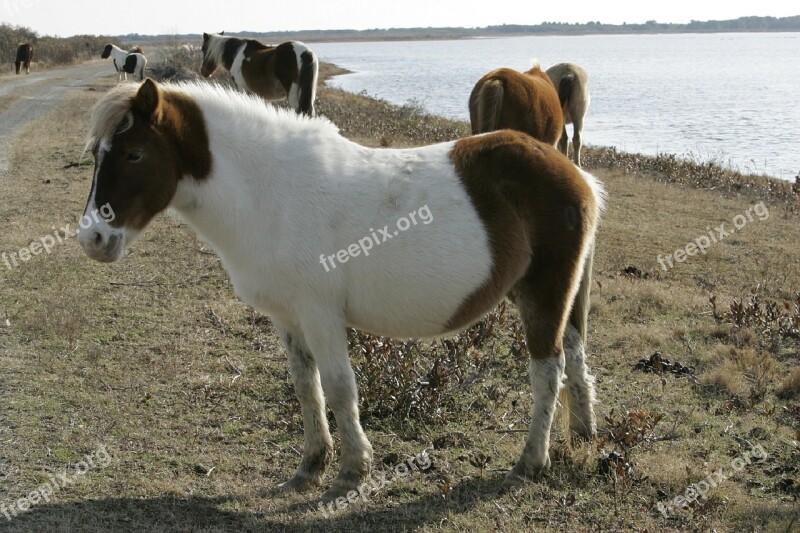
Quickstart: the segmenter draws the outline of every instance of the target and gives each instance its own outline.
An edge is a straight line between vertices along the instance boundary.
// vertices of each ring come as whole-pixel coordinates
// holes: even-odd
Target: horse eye
[[[129,162],[136,163],[142,160],[143,154],[141,151],[133,151],[128,154],[127,159]]]

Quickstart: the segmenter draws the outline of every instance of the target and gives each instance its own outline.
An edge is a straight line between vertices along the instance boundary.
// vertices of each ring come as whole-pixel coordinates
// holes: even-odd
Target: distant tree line
[[[5,71],[8,64],[13,64],[16,57],[17,46],[21,43],[31,43],[34,48],[34,61],[39,64],[44,64],[49,66],[69,64],[100,56],[104,46],[110,42],[116,43],[118,41],[109,37],[83,35],[66,38],[59,38],[46,36],[42,37],[29,28],[14,26],[3,23],[0,26],[0,70]]]
[[[692,21],[686,24],[660,23],[654,20],[639,24],[605,24],[599,21],[579,23],[545,22],[535,25],[516,25],[510,24],[473,28],[446,27],[442,28],[399,28],[360,30],[308,30],[288,32],[237,32],[226,31],[226,35],[245,36],[275,42],[291,39],[299,39],[315,42],[348,40],[353,41],[435,39],[451,39],[479,37],[537,35],[629,34],[658,33],[762,32],[800,31],[800,16],[778,18],[774,17],[744,17],[732,20],[714,21]],[[128,34],[119,38],[129,42],[163,41],[200,44],[202,37],[198,34],[144,36],[137,34]]]

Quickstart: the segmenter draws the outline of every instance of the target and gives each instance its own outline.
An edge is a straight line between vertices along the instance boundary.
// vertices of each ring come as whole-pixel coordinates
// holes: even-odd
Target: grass
[[[734,175],[666,157],[650,158],[589,147],[584,159],[609,190],[609,205],[599,234],[590,330],[590,365],[597,378],[600,435],[594,443],[569,445],[559,429],[554,430],[551,473],[517,494],[498,495],[497,488],[522,448],[530,403],[522,342],[510,303],[471,333],[445,341],[389,345],[352,333],[353,356],[361,384],[381,378],[381,362],[393,362],[395,371],[430,376],[436,359],[447,369],[436,388],[415,392],[428,403],[408,403],[416,380],[380,385],[364,407],[364,426],[375,450],[375,472],[391,478],[393,466],[427,449],[432,467],[394,480],[378,494],[327,517],[317,509],[317,494],[280,494],[273,489],[296,468],[302,447],[301,419],[282,349],[268,319],[239,302],[219,261],[186,227],[165,215],[153,222],[125,261],[111,266],[88,261],[73,239],[10,270],[0,261],[0,506],[9,506],[105,445],[111,463],[92,468],[49,498],[9,521],[0,513],[0,531],[305,531],[309,530],[422,531],[500,530],[505,531],[790,531],[798,522],[800,404],[797,395],[799,344],[792,335],[776,336],[764,302],[791,302],[800,280],[797,203],[789,184]],[[30,126],[21,139],[38,138],[35,149],[18,142],[0,205],[0,251],[15,251],[69,223],[76,224],[91,185],[91,166],[69,164],[80,160],[89,107],[113,82],[99,78],[91,89],[76,90],[56,112]],[[322,88],[318,108],[352,138],[372,146],[409,146],[466,134],[468,125],[428,116],[413,106],[400,108],[363,96]],[[670,253],[763,200],[770,214],[666,272],[656,256]],[[665,519],[656,508],[721,468],[731,475],[702,501]],[[693,369],[693,375],[634,371],[637,362],[656,351]],[[762,446],[769,457],[734,473],[731,464],[753,445]],[[751,310],[747,324],[727,313],[737,301]],[[785,320],[799,320],[790,303]],[[758,309],[746,301],[757,293]]]

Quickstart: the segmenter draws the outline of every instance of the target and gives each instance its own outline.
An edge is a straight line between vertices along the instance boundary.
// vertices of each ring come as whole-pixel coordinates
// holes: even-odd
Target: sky
[[[800,8],[790,6],[792,2],[776,0],[712,2],[693,0],[671,0],[663,2],[633,1],[563,0],[552,2],[528,0],[304,0],[296,2],[257,0],[104,0],[0,0],[0,22],[29,27],[41,35],[69,36],[79,34],[123,35],[133,33],[146,34],[182,34],[225,31],[246,31],[261,32],[324,29],[367,29],[401,27],[478,27],[503,24],[538,24],[542,22],[581,22],[597,21],[610,24],[641,23],[652,20],[664,23],[686,23],[692,20],[722,20],[748,16],[792,16],[800,14]]]

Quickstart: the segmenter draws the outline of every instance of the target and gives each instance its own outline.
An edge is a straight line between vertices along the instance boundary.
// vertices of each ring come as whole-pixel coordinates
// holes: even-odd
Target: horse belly
[[[349,283],[347,294],[347,321],[355,327],[377,334],[396,337],[426,337],[440,335],[447,332],[448,324],[465,300],[482,286],[492,274],[492,256],[488,236],[481,221],[470,204],[458,211],[451,206],[427,204],[433,218],[431,223],[413,225],[404,231],[389,228],[392,239],[376,245],[372,234],[365,234],[361,243],[366,244],[370,239],[374,246],[365,257],[359,244],[359,255],[348,259],[347,272]]]

